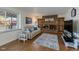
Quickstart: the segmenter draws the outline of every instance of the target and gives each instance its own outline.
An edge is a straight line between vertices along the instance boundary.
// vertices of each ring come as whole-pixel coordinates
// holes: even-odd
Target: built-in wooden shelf
[[[60,32],[59,33],[64,31],[64,17],[57,17],[57,15],[52,15],[50,16],[43,16],[43,18],[42,19],[38,19],[38,25],[41,29],[45,29],[42,31],[46,31],[50,32],[51,31],[56,33]],[[49,21],[45,21],[46,17],[47,18],[50,19],[48,18],[53,18],[54,20],[53,21],[47,20]],[[48,27],[46,28],[44,28],[44,26],[46,23]]]

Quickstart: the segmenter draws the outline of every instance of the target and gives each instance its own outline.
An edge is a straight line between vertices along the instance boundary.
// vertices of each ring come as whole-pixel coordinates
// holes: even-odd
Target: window
[[[16,17],[18,17],[18,14],[13,13],[5,11],[0,11],[0,33],[1,31],[14,30],[19,28],[18,26],[17,28],[17,23],[19,22],[16,22],[20,19]]]
[[[6,26],[5,21],[5,12],[4,11],[0,11],[0,31],[5,31],[6,28],[5,24]]]
[[[17,15],[16,14],[8,13],[7,11],[6,16],[6,26],[8,30],[11,29],[17,29]]]

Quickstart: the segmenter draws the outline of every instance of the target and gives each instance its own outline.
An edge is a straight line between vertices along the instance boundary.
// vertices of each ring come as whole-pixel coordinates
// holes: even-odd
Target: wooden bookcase
[[[38,19],[38,26],[42,29],[45,22],[45,19]]]
[[[62,33],[64,30],[64,17],[59,17],[58,20],[58,33]]]
[[[38,19],[38,25],[43,31],[43,28],[45,32],[46,31],[52,32],[50,31],[57,33],[62,33],[64,30],[64,17],[57,17],[57,15],[52,15],[54,16],[49,16],[54,18],[54,21],[44,21],[46,20],[44,19],[48,17],[49,18],[48,16],[43,16],[43,18],[42,19]],[[48,26],[48,28],[44,28],[44,26],[46,22],[47,22]]]

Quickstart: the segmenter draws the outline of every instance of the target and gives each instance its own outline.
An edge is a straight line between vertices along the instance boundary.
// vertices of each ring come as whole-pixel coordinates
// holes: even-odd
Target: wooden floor
[[[0,51],[57,51],[46,47],[45,47],[34,44],[33,45],[34,39],[35,41],[37,37],[38,38],[42,33],[38,35],[37,36],[30,40],[27,40],[24,44],[23,41],[21,41],[17,40],[12,42],[0,47]],[[59,45],[60,49],[60,51],[78,51],[79,49],[69,48],[71,47],[67,48],[65,47],[63,42],[60,36],[58,36]],[[53,35],[53,34],[52,33],[52,35]]]

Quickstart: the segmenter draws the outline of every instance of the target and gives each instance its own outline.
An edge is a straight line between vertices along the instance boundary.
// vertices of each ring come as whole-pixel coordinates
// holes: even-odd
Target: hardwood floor
[[[34,40],[36,40],[36,38],[38,38],[42,33],[38,35],[37,36],[30,40],[27,40],[24,44],[23,41],[16,40],[12,42],[0,47],[0,51],[57,51],[46,47],[45,47],[35,44],[33,44]],[[60,36],[58,36],[59,45],[60,49],[60,51],[75,51],[79,50],[79,49],[69,48],[67,48],[65,47],[63,42]],[[53,34],[52,33],[52,35],[53,35]]]

